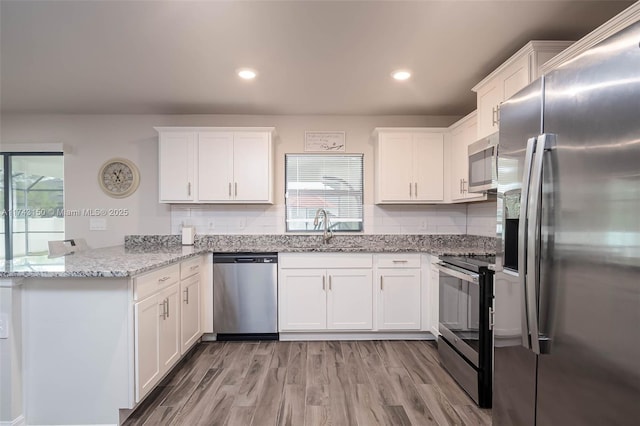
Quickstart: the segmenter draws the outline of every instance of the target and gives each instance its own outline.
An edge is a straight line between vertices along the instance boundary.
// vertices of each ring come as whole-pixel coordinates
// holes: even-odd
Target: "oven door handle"
[[[479,274],[467,271],[462,272],[461,270],[451,268],[451,267],[447,266],[443,263],[437,263],[435,265],[437,269],[447,274],[465,281],[477,284],[479,283]]]

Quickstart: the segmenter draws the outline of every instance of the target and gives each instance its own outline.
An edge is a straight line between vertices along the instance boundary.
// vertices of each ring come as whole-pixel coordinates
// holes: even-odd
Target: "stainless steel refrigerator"
[[[639,424],[640,414],[640,23],[635,23],[535,82],[505,102],[501,108],[498,169],[498,235],[502,242],[497,254],[495,285],[493,422],[497,425],[619,425]]]

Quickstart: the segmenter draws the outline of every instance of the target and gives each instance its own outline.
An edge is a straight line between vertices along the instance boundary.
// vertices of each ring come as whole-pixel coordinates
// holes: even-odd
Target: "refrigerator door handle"
[[[527,246],[527,284],[526,288],[527,296],[527,301],[531,350],[536,354],[540,354],[540,348],[537,291],[540,285],[539,255],[541,223],[540,218],[541,207],[540,201],[544,152],[552,148],[555,143],[555,135],[547,134],[543,134],[538,137],[535,150],[535,156],[532,169],[531,178],[531,184],[529,192],[527,233],[528,237]]]
[[[530,332],[529,330],[527,310],[528,310],[527,295],[527,255],[527,230],[526,221],[528,210],[529,192],[531,180],[531,175],[534,151],[536,146],[537,138],[528,138],[525,156],[523,182],[521,191],[520,216],[518,235],[518,269],[520,281],[521,295],[521,304],[522,344],[526,348],[531,349],[529,337]]]

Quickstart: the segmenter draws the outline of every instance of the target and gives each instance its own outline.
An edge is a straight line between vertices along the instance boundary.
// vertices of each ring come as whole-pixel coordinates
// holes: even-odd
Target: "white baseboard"
[[[24,416],[20,415],[13,420],[11,421],[0,421],[0,426],[22,426],[26,425]]]
[[[282,341],[312,341],[335,340],[435,340],[435,337],[429,332],[394,332],[390,333],[372,332],[349,332],[343,333],[329,332],[279,332],[279,338]]]

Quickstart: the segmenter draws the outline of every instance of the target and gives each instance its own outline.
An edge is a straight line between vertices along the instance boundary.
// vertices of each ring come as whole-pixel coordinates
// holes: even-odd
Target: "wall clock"
[[[140,179],[138,170],[134,163],[128,160],[121,158],[113,158],[104,163],[100,169],[98,175],[98,179],[100,186],[105,193],[110,196],[116,198],[124,198],[134,193],[138,187]]]

